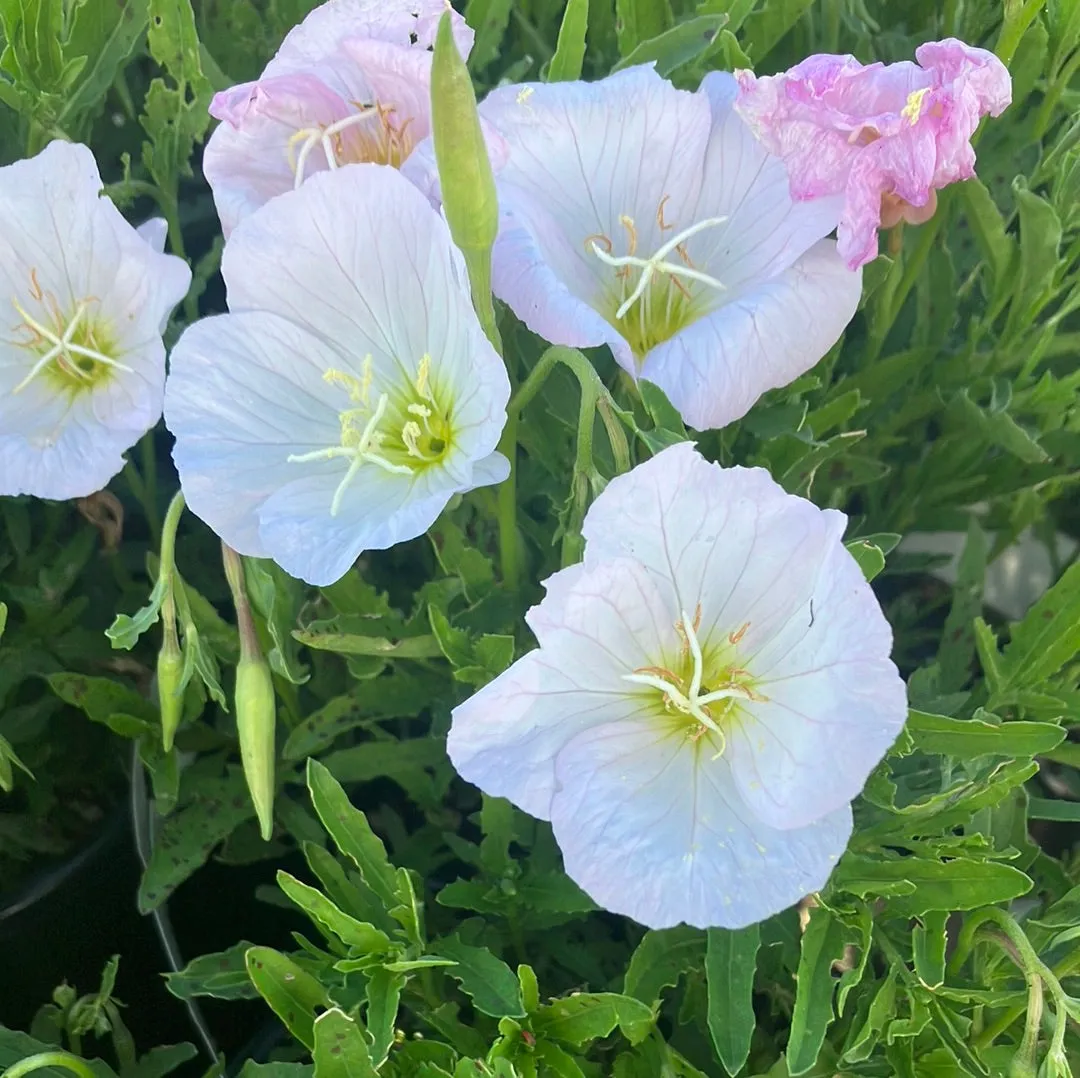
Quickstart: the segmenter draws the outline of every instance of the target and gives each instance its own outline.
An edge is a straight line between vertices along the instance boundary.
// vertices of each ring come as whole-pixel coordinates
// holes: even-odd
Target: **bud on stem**
[[[491,296],[491,252],[498,230],[498,203],[492,170],[480,123],[472,80],[453,38],[450,11],[441,18],[435,41],[431,76],[432,132],[444,211],[453,241],[462,251],[468,269],[474,305],[483,328],[496,350],[500,348]]]
[[[271,672],[259,645],[245,585],[241,556],[223,543],[223,561],[237,616],[241,654],[237,668],[234,705],[243,766],[246,780],[259,822],[261,835],[265,842],[272,837],[276,755],[275,738],[276,716],[276,699]]]
[[[166,596],[163,606],[163,643],[158,655],[156,667],[158,700],[161,720],[163,748],[166,753],[171,752],[175,735],[183,715],[185,681],[184,674],[184,660],[176,629],[175,614],[171,608],[167,614],[164,606],[174,607],[171,593]]]

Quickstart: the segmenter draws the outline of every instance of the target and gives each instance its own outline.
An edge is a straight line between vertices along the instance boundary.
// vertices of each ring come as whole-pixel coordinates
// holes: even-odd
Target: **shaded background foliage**
[[[847,538],[886,607],[913,710],[907,729],[858,801],[852,847],[817,903],[740,932],[650,931],[597,911],[563,874],[549,828],[455,780],[443,747],[451,707],[531,645],[520,616],[555,567],[572,489],[598,490],[615,465],[602,454],[580,475],[573,464],[579,387],[566,373],[551,378],[521,425],[518,477],[529,586],[514,595],[500,581],[489,491],[478,490],[446,511],[428,537],[365,558],[332,588],[307,589],[265,562],[247,562],[247,582],[279,696],[279,784],[274,841],[262,843],[245,793],[228,699],[238,648],[216,540],[187,516],[176,551],[198,660],[175,750],[163,753],[151,682],[158,637],[151,612],[104,635],[116,612],[141,608],[157,572],[162,519],[175,484],[164,430],[147,435],[107,494],[72,505],[0,501],[0,600],[8,611],[0,654],[0,893],[85,844],[133,792],[146,868],[116,899],[173,921],[186,968],[167,978],[174,998],[202,1001],[219,1044],[235,1052],[234,1015],[276,1014],[286,1028],[266,1078],[340,1070],[341,1047],[352,1073],[398,1076],[943,1075],[1070,1073],[1079,1057],[1080,870],[1073,847],[1080,810],[1080,569],[1076,564],[1080,454],[1080,117],[1080,4],[1074,0],[526,0],[469,0],[462,9],[478,34],[470,63],[478,88],[550,75],[600,77],[617,65],[651,59],[681,87],[715,68],[783,69],[815,51],[850,51],[864,61],[909,59],[918,43],[950,35],[997,50],[1014,75],[1014,105],[978,139],[980,179],[947,189],[930,223],[882,238],[885,255],[866,270],[866,299],[842,341],[807,376],[763,399],[744,420],[698,440],[713,460],[766,466],[786,488],[850,514]],[[224,306],[217,221],[198,163],[213,91],[256,76],[283,36],[312,6],[296,0],[0,0],[0,146],[11,161],[60,136],[89,142],[114,197],[135,221],[159,212],[168,219],[170,249],[192,260],[196,281],[171,330]],[[151,1078],[191,1059],[193,1048],[134,1055],[112,993],[130,1001],[138,1046],[176,1034],[133,1005],[167,963],[154,952],[87,997],[63,990],[24,1035],[0,1030],[0,1065],[51,1042],[105,1054],[121,1077]],[[663,400],[638,401],[601,351],[590,358],[642,428],[638,456],[686,433]],[[1041,557],[1026,604],[993,606],[995,580],[1022,539]],[[7,1023],[25,1026],[42,989],[0,955]],[[499,323],[516,378],[535,363],[543,345],[502,310]],[[60,944],[37,962],[50,984],[70,971]],[[926,551],[945,532],[958,538],[959,562]],[[82,928],[116,950],[104,920]]]

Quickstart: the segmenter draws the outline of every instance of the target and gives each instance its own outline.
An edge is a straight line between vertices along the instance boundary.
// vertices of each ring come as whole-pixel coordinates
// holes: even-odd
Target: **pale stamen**
[[[84,370],[72,359],[72,355],[82,356],[105,366],[132,373],[131,368],[98,351],[73,343],[73,338],[87,310],[87,302],[80,303],[62,335],[58,335],[28,314],[18,301],[13,301],[14,307],[23,320],[23,324],[42,341],[50,343],[52,347],[40,357],[23,380],[11,390],[13,394],[19,393],[29,385],[37,375],[47,368],[54,360],[59,359],[65,371],[86,382],[91,380],[91,373]]]
[[[722,291],[726,288],[719,280],[692,267],[667,261],[668,257],[695,235],[707,229],[722,225],[729,219],[725,216],[704,219],[690,226],[669,239],[648,259],[643,259],[632,253],[621,256],[613,256],[595,242],[590,243],[593,253],[604,263],[616,268],[635,267],[641,270],[637,285],[617,310],[616,319],[622,319],[633,306],[645,293],[656,274],[670,275],[674,284],[679,284],[678,278],[683,277]]]
[[[726,699],[765,700],[751,689],[732,683],[705,694],[701,693],[704,670],[704,656],[697,634],[700,616],[700,606],[693,621],[684,611],[675,628],[692,658],[693,666],[689,685],[685,691],[662,675],[659,668],[644,668],[623,676],[623,680],[656,689],[663,693],[666,703],[681,713],[690,716],[703,727],[718,735],[721,740],[720,748],[713,758],[722,755],[727,742],[724,733],[708,711],[708,705]]]
[[[296,132],[289,140],[288,147],[290,165],[294,173],[294,189],[299,188],[304,181],[307,162],[310,155],[316,146],[321,145],[328,167],[332,170],[340,168],[333,142],[333,138],[341,132],[367,119],[378,112],[377,107],[368,107],[328,125],[324,128],[306,128]],[[292,156],[296,145],[301,139],[305,139],[302,146],[294,161]]]

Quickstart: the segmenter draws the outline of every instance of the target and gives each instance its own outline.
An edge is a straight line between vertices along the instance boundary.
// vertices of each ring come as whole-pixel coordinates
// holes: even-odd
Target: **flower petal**
[[[824,886],[851,833],[851,809],[847,806],[800,830],[776,831],[756,820],[740,801],[725,759],[711,760],[707,739],[695,744],[641,721],[626,720],[591,726],[568,742],[556,756],[556,791],[551,803],[551,820],[568,875],[604,908],[630,917],[653,929],[684,923],[699,927],[740,928],[767,918]]]
[[[831,240],[821,240],[791,267],[775,277],[761,281],[646,354],[639,376],[660,386],[690,427],[701,430],[720,428],[745,415],[765,391],[786,385],[814,366],[839,338],[856,311],[861,294],[861,275],[848,271]]]

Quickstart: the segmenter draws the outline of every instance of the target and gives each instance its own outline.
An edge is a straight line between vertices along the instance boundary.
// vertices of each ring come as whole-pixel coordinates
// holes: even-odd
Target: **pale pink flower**
[[[748,71],[736,72],[740,88],[736,107],[768,149],[783,159],[789,171],[792,196],[801,201],[842,194],[846,201],[838,226],[838,250],[852,270],[872,260],[877,255],[877,229],[905,220],[919,224],[934,214],[937,188],[974,176],[975,154],[970,141],[983,115],[998,116],[1011,102],[1011,77],[995,55],[951,38],[922,45],[916,51],[916,63],[861,65],[854,57],[824,54],[810,57],[784,74],[758,78]]]
[[[273,197],[298,187],[312,173],[348,163],[367,162],[400,166],[418,142],[430,133],[430,82],[431,50],[438,21],[446,6],[443,0],[328,0],[291,31],[259,79],[216,94],[209,112],[222,122],[207,143],[203,164],[226,236],[246,216]],[[459,48],[467,55],[474,36],[462,18],[454,15],[454,34]]]

